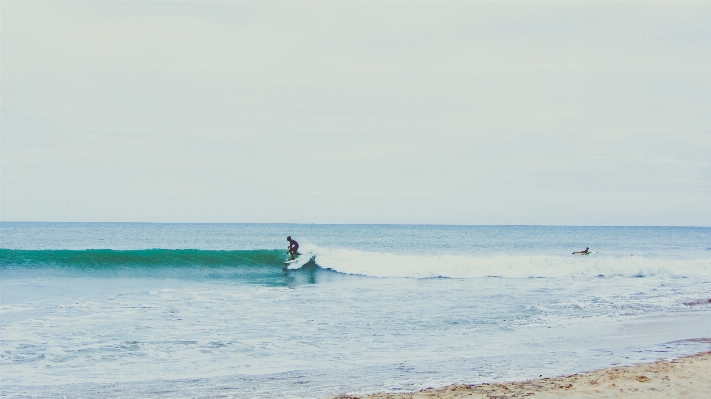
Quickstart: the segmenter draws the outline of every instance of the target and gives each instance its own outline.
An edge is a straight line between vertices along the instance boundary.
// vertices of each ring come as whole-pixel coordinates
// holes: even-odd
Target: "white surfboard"
[[[303,266],[313,259],[314,255],[310,253],[302,253],[293,260],[288,260],[284,262],[283,268],[286,269],[292,270],[301,268]]]

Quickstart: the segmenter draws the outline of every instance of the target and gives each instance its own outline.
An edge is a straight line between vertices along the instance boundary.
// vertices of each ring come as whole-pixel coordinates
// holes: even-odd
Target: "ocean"
[[[568,374],[604,367],[672,358],[711,349],[711,299],[711,228],[655,227],[223,224],[68,223],[1,223],[0,231],[0,395],[6,397],[69,398],[322,398],[344,393],[411,391],[457,383],[472,384]],[[300,261],[284,269],[288,234],[300,243]],[[592,255],[572,255],[588,246]]]

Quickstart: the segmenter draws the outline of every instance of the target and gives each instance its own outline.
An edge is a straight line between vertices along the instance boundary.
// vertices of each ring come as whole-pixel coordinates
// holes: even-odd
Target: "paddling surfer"
[[[288,236],[286,240],[290,242],[288,250],[290,255],[291,255],[291,260],[295,260],[295,255],[299,255],[298,252],[299,244],[289,236]]]
[[[583,251],[579,251],[571,253],[573,254],[588,254],[589,252],[589,247],[585,247],[587,248]]]

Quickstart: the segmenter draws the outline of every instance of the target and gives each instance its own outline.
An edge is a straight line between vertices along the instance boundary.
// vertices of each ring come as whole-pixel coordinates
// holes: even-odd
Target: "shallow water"
[[[458,382],[475,383],[571,373],[612,365],[656,360],[709,349],[708,342],[687,339],[711,336],[711,305],[688,306],[683,303],[711,297],[711,228],[607,228],[583,227],[209,225],[112,224],[40,224],[2,223],[0,259],[0,320],[2,393],[9,396],[66,397],[320,397],[347,392],[412,390]],[[295,270],[282,269],[287,233],[300,241],[304,260]],[[569,254],[587,246],[598,253],[584,257]]]

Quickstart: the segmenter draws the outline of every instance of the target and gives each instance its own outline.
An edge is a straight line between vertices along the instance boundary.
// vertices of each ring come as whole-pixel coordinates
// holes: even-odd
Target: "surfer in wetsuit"
[[[588,254],[589,252],[589,247],[585,247],[587,248],[583,251],[573,252],[573,254]]]
[[[298,252],[299,244],[289,236],[288,236],[286,240],[290,242],[288,250],[290,255],[291,255],[291,260],[295,260],[295,255],[298,255]]]

